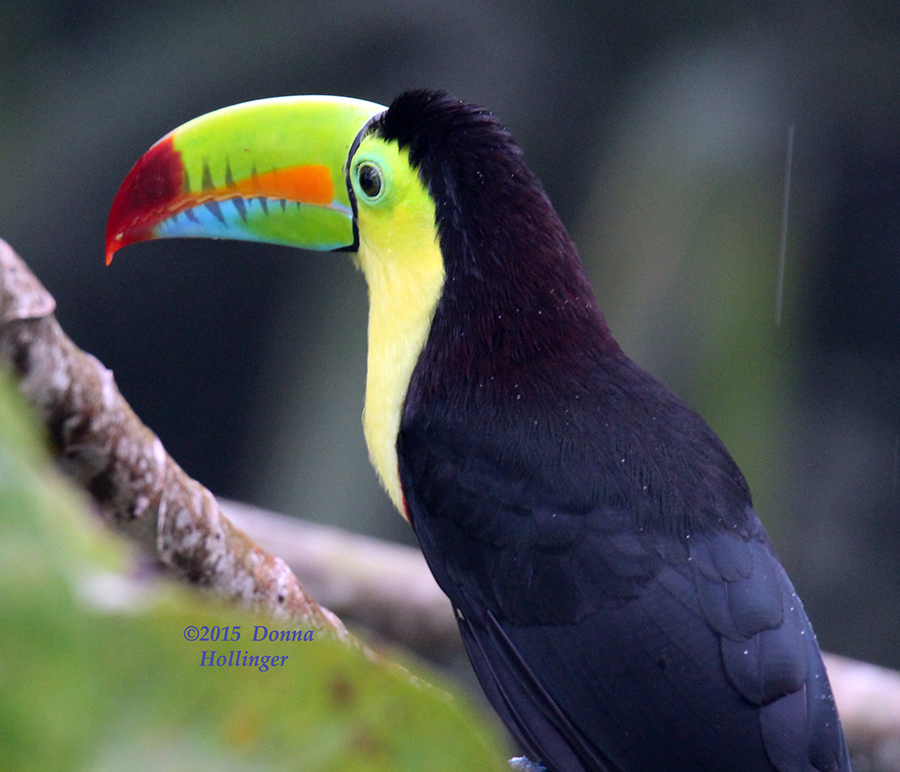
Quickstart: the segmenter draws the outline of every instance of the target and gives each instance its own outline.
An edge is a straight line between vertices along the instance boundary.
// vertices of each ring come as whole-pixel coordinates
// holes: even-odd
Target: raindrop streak
[[[895,435],[894,454],[894,459],[892,481],[892,495],[896,495],[897,491],[898,473],[898,462],[900,462],[900,435]]]
[[[788,128],[785,175],[784,182],[782,219],[780,239],[780,250],[777,279],[775,317],[775,325],[780,325],[782,311],[784,284],[784,278],[787,244],[787,231],[789,210],[794,134],[794,124],[790,124]]]

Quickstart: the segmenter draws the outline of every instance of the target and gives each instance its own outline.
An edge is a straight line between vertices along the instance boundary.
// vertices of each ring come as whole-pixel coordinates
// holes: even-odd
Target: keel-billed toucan
[[[849,769],[844,739],[823,662],[808,618],[753,508],[745,479],[717,437],[696,413],[622,353],[605,323],[574,245],[518,146],[491,113],[440,93],[412,90],[388,107],[335,97],[279,98],[229,107],[186,123],[153,145],[126,178],[113,203],[107,234],[107,260],[123,245],[155,237],[204,236],[257,240],[322,250],[352,251],[368,282],[370,302],[364,429],[372,461],[394,504],[411,524],[436,580],[452,601],[466,648],[485,693],[529,759],[554,772],[820,772]]]

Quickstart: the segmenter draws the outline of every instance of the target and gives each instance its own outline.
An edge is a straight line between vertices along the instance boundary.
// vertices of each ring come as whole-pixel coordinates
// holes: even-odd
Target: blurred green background
[[[227,104],[279,94],[328,93],[388,102],[405,87],[438,87],[492,108],[511,129],[578,242],[613,330],[626,350],[689,401],[721,434],[749,479],[757,505],[812,617],[823,648],[900,668],[900,17],[894,2],[713,2],[647,3],[515,0],[288,2],[1,1],[0,6],[0,234],[24,257],[58,300],[58,318],[75,341],[113,369],[122,392],[182,466],[216,493],[316,520],[405,541],[411,536],[380,490],[366,458],[360,420],[364,386],[366,290],[348,259],[243,243],[175,241],[133,246],[104,269],[103,243],[108,206],[125,173],[152,142],[183,121]],[[788,127],[795,130],[781,321],[775,322]]]

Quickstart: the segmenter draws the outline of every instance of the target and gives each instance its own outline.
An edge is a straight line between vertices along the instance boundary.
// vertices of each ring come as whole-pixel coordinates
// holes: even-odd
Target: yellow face
[[[425,344],[433,315],[443,287],[445,273],[437,235],[434,205],[416,170],[411,167],[407,150],[373,135],[363,140],[350,162],[350,181],[356,198],[359,238],[358,263],[367,280],[370,302],[367,381],[363,424],[371,460],[384,486],[401,514],[406,515],[397,467],[396,442],[404,400],[413,369]]]

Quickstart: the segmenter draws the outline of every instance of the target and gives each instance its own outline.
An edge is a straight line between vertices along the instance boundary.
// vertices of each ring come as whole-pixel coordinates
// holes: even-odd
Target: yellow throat
[[[356,175],[351,173],[356,197],[360,243],[357,259],[368,283],[370,306],[368,332],[367,378],[363,425],[370,458],[383,485],[401,514],[407,517],[399,478],[396,444],[404,401],[413,370],[426,341],[434,312],[443,287],[445,273],[436,230],[434,205],[416,171],[410,165],[407,151],[376,137],[370,137],[362,142],[351,163],[351,170],[373,164],[382,175],[382,188],[374,199],[360,190]]]

